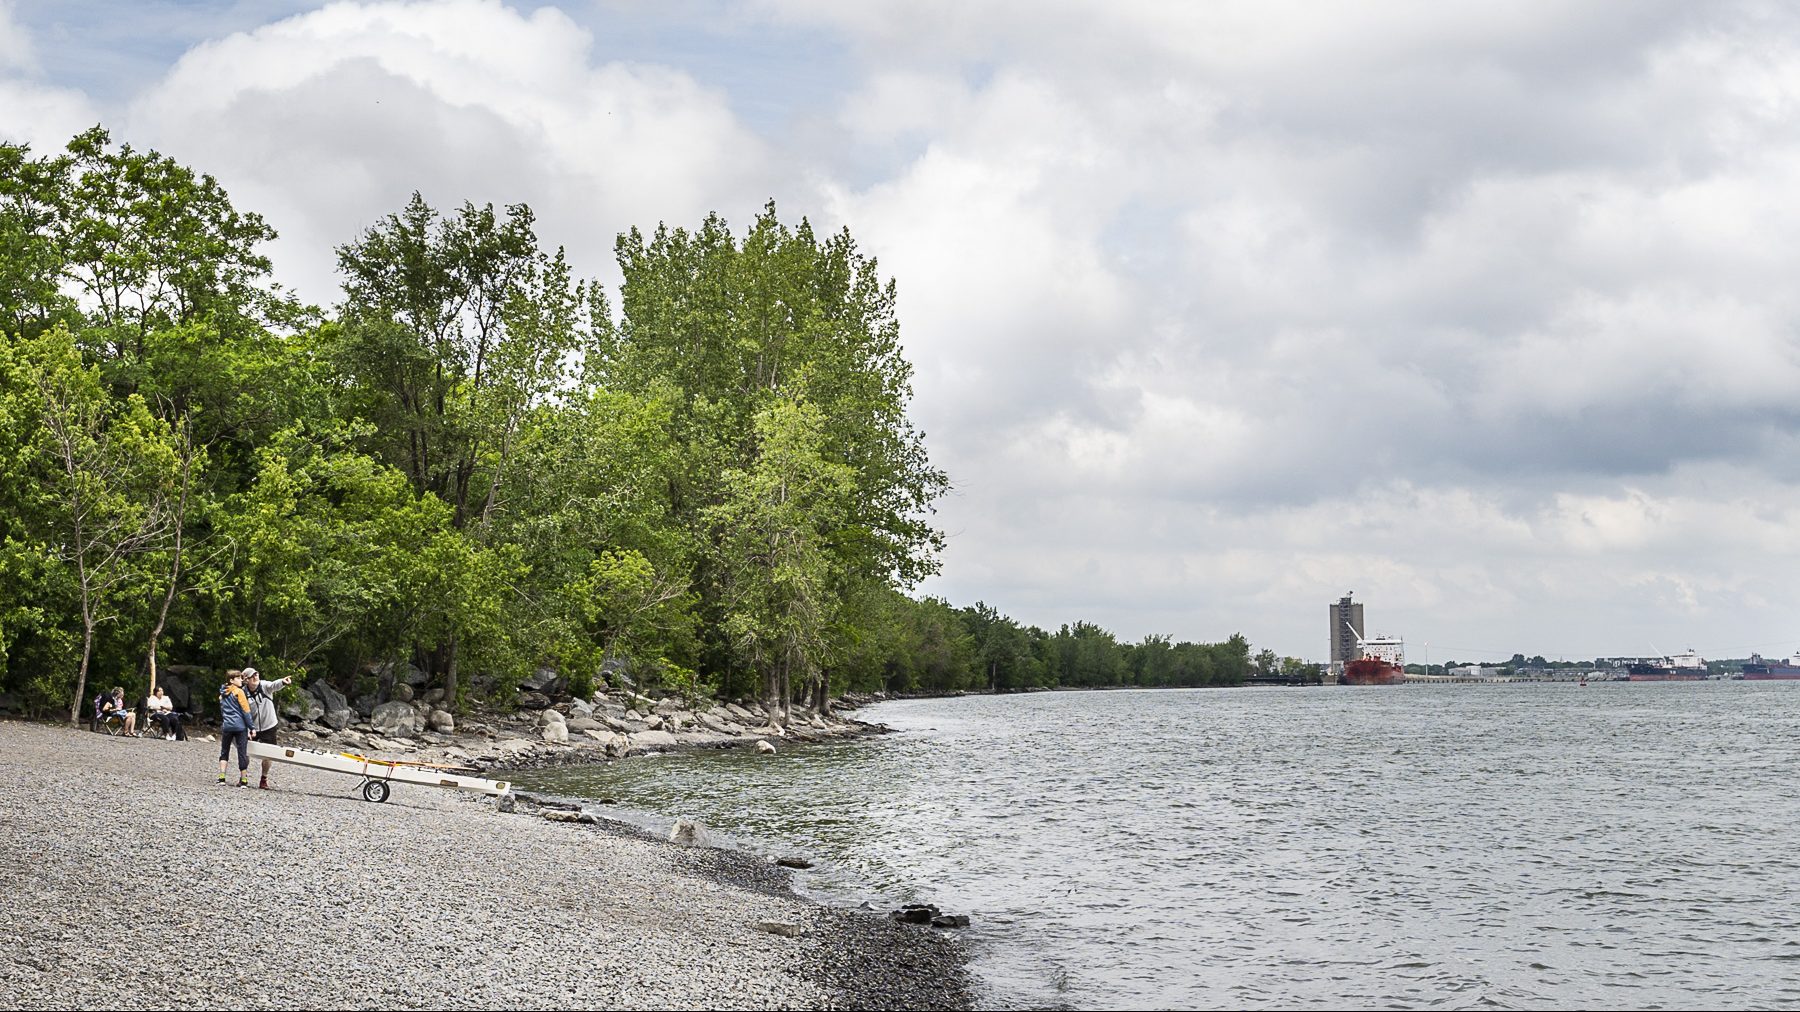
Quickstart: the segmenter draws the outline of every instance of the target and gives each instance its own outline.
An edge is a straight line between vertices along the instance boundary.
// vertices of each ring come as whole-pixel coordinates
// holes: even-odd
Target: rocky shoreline
[[[889,729],[833,712],[821,713],[799,706],[782,715],[748,699],[725,703],[648,697],[628,691],[601,689],[583,697],[571,696],[563,679],[550,669],[541,669],[518,686],[512,711],[484,707],[459,717],[444,708],[442,689],[424,690],[424,673],[407,665],[395,673],[388,691],[351,700],[324,681],[303,687],[282,704],[283,740],[311,747],[353,751],[375,757],[452,763],[497,770],[605,762],[653,753],[722,748],[751,748],[774,752],[796,744],[884,733]],[[850,710],[873,697],[853,697],[834,703],[833,711]]]
[[[277,765],[275,791],[214,786],[214,749],[205,742],[116,737],[6,720],[0,729],[0,887],[11,900],[0,912],[0,980],[11,1007],[471,1007],[966,1008],[971,1005],[962,946],[948,934],[802,900],[791,892],[787,870],[746,854],[671,844],[605,819],[590,825],[551,822],[527,804],[516,814],[427,787],[401,787],[386,805],[356,800],[353,777]]]

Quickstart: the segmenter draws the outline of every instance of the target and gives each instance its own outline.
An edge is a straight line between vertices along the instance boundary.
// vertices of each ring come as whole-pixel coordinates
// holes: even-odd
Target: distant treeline
[[[420,195],[336,249],[343,298],[330,310],[303,305],[281,289],[260,249],[275,234],[259,216],[236,209],[218,182],[156,153],[119,146],[97,127],[51,156],[0,143],[0,694],[16,709],[75,717],[98,687],[122,683],[137,697],[163,665],[255,666],[367,692],[391,661],[417,664],[456,701],[473,689],[507,698],[518,677],[549,664],[581,690],[603,681],[683,693],[819,700],[848,690],[937,691],[1044,686],[1224,684],[1244,678],[1245,644],[1120,644],[1096,626],[1025,629],[984,607],[958,609],[904,593],[937,568],[942,541],[929,516],[947,484],[907,417],[912,369],[901,352],[893,286],[848,235],[783,224],[771,204],[741,236],[714,214],[697,226],[620,234],[617,305],[540,241],[528,206],[432,208]]]

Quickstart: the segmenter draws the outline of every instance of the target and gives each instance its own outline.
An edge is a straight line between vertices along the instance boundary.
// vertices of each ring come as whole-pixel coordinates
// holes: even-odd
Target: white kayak
[[[389,781],[446,788],[488,795],[504,795],[510,788],[509,782],[491,780],[471,775],[476,771],[467,768],[396,760],[384,760],[347,752],[329,752],[292,746],[281,746],[250,742],[248,752],[250,757],[360,776],[364,781],[361,788],[364,799],[376,802],[386,801],[389,793]]]

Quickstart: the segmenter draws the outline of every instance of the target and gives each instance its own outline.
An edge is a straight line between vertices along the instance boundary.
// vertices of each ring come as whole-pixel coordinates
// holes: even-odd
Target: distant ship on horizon
[[[1629,681],[1697,681],[1709,679],[1710,673],[1705,661],[1691,649],[1653,662],[1640,662],[1629,665],[1627,671]]]
[[[1742,679],[1747,680],[1800,680],[1800,652],[1785,660],[1766,661],[1758,654],[1752,654],[1749,662],[1742,667]]]

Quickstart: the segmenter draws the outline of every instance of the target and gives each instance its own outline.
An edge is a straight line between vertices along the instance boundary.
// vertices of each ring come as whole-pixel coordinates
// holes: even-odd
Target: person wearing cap
[[[234,744],[238,752],[239,787],[247,787],[247,736],[251,720],[251,709],[242,688],[243,672],[234,669],[227,672],[227,680],[220,688],[220,738],[221,748],[218,783],[222,786],[227,785],[228,756]]]
[[[279,720],[274,698],[276,693],[293,682],[292,677],[264,680],[256,668],[250,666],[242,671],[245,677],[245,691],[250,704],[252,718],[250,740],[272,746],[276,745],[276,731]],[[269,774],[272,763],[270,759],[264,758],[261,762],[259,788],[270,789]]]

